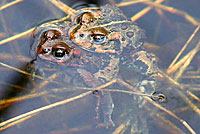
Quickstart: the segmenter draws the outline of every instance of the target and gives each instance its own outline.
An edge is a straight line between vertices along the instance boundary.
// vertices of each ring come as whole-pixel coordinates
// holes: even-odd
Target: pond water
[[[46,62],[42,64],[43,70],[37,70],[40,76],[33,76],[34,80],[31,79],[30,74],[27,70],[27,67],[34,58],[30,54],[31,45],[34,40],[32,36],[33,32],[28,32],[20,37],[11,39],[8,37],[14,37],[39,25],[45,22],[59,19],[65,17],[67,14],[51,2],[55,0],[46,0],[34,1],[30,0],[20,1],[4,9],[3,6],[13,2],[12,0],[2,0],[0,3],[0,99],[0,130],[2,134],[19,134],[24,133],[33,134],[37,133],[46,134],[109,134],[131,134],[140,130],[145,134],[179,134],[200,133],[199,122],[200,124],[200,96],[199,92],[200,88],[200,50],[199,36],[200,0],[158,0],[157,3],[162,3],[156,5],[149,1],[119,0],[102,1],[97,4],[104,5],[108,3],[115,3],[123,12],[128,18],[132,18],[142,30],[143,28],[146,34],[144,45],[148,51],[153,52],[158,58],[159,76],[156,80],[157,87],[167,98],[167,102],[161,103],[153,100],[145,95],[141,105],[137,100],[143,97],[133,94],[136,92],[134,86],[140,78],[137,72],[130,70],[125,67],[120,68],[118,80],[114,81],[110,80],[106,85],[97,83],[97,88],[103,90],[110,89],[110,93],[105,91],[99,97],[99,92],[90,92],[94,88],[89,88],[82,83],[84,83],[80,77],[87,72],[82,71],[78,76],[72,67],[66,67],[61,64]],[[114,106],[112,113],[112,119],[115,124],[106,128],[104,122],[104,109],[102,103],[111,95]],[[103,60],[99,58],[99,54],[94,54],[90,52],[85,55],[93,55],[95,59],[90,60],[97,65],[99,60],[103,62],[110,59],[103,57]],[[184,48],[185,44],[189,44],[179,57],[175,64],[171,64],[180,51]],[[62,0],[66,5],[71,6],[77,1]],[[92,70],[97,70],[90,66],[86,66]],[[141,17],[132,17],[137,14]],[[127,6],[122,4],[130,2]],[[105,94],[109,94],[106,99]],[[105,102],[110,104],[110,100]],[[69,86],[68,83],[74,83]],[[91,84],[95,83],[95,79]]]

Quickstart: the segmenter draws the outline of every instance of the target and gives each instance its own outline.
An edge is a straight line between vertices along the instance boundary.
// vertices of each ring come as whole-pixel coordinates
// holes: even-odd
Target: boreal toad
[[[105,79],[101,79],[97,78],[94,74],[106,66],[110,64],[110,66],[117,64],[118,58],[113,57],[108,54],[102,54],[90,52],[83,49],[78,46],[72,42],[70,38],[66,36],[66,32],[70,25],[66,22],[61,24],[55,24],[51,25],[47,24],[42,25],[35,29],[33,36],[33,42],[31,48],[31,55],[33,59],[29,65],[30,67],[34,67],[31,70],[31,74],[35,74],[36,71],[40,74],[44,74],[42,68],[56,68],[57,72],[61,72],[61,73],[66,75],[67,79],[68,80],[64,81],[66,86],[75,86],[79,85],[87,87],[96,87],[101,85],[107,82]],[[103,109],[104,117],[104,121],[107,128],[110,124],[114,126],[113,120],[112,122],[111,115],[113,110],[114,104],[113,104],[111,96],[109,92],[98,92],[98,94],[101,98],[101,106]],[[109,73],[110,76],[113,77],[117,74],[118,70],[119,69],[115,68],[111,70],[112,74]]]
[[[112,69],[109,64],[107,67],[103,68],[96,73],[95,72],[96,77],[103,78],[107,80],[113,79],[114,74],[108,74],[113,71],[106,71],[109,70],[113,70],[113,68],[120,68],[123,66],[136,71],[140,73],[142,76],[141,80],[138,82],[137,86],[142,92],[150,94],[154,93],[155,87],[155,79],[158,73],[157,60],[156,56],[152,53],[148,52],[143,45],[144,35],[144,31],[139,28],[136,24],[132,22],[124,15],[120,9],[114,6],[110,5],[107,5],[100,7],[100,14],[98,9],[96,12],[98,13],[92,13],[92,11],[86,11],[79,15],[75,18],[76,22],[69,31],[69,35],[75,43],[84,49],[91,52],[105,54],[109,54],[109,56],[114,58],[116,64],[112,64]]]
[[[155,55],[146,51],[143,45],[144,32],[134,23],[129,20],[122,12],[119,8],[110,5],[106,5],[97,10],[81,10],[71,22],[65,22],[61,24],[57,24],[43,25],[36,29],[34,33],[34,39],[31,49],[31,54],[34,59],[32,63],[36,71],[44,66],[44,62],[55,65],[61,65],[66,74],[77,76],[73,79],[81,79],[87,87],[96,87],[112,80],[118,77],[120,68],[125,67],[132,70],[135,70],[141,74],[141,80],[136,84],[138,89],[142,92],[148,94],[154,93],[155,89],[155,78],[158,72],[157,64]],[[114,107],[111,96],[109,92],[101,92],[102,102],[101,102],[104,114],[104,121],[107,128],[110,124],[114,126],[114,124],[111,118],[112,112]],[[142,101],[142,97],[137,101]]]

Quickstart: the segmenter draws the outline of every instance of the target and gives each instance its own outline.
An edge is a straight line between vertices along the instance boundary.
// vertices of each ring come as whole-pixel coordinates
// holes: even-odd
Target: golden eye
[[[61,36],[61,32],[56,30],[47,30],[49,31],[45,31],[41,37],[43,41],[44,39],[45,41],[48,40],[52,40],[59,39]]]
[[[108,33],[107,30],[102,27],[96,27],[98,28],[93,28],[89,30],[93,33],[91,36],[93,43],[98,45],[99,44],[103,44],[106,40],[108,37],[107,38]]]
[[[76,19],[76,23],[83,25],[81,24],[89,24],[95,20],[95,18],[93,14],[89,11],[85,11],[87,12],[80,12],[77,17]]]
[[[81,23],[88,24],[94,21],[94,16],[90,13],[84,13],[81,18]]]
[[[105,42],[106,38],[106,36],[101,34],[94,34],[93,36],[92,34],[93,43],[96,44],[103,44]]]
[[[57,59],[61,60],[62,59],[71,52],[71,49],[67,44],[63,43],[59,43],[61,44],[56,44],[52,49],[52,55]]]

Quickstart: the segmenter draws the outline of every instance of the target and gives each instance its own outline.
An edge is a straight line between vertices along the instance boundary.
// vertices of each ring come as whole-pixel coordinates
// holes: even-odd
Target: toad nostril
[[[52,50],[48,48],[44,48],[42,51],[44,54],[50,52]]]

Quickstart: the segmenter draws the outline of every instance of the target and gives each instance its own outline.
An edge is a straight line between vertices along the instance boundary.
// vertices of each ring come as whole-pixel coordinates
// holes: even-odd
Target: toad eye
[[[93,22],[94,20],[94,16],[90,13],[87,13],[83,14],[81,18],[81,22],[79,23],[89,24]]]
[[[99,44],[97,45],[102,44],[106,41],[107,37],[104,35],[100,34],[96,34],[91,36],[93,40],[92,42],[95,44]]]
[[[78,15],[75,20],[76,20],[77,23],[83,25],[81,24],[86,24],[87,25],[93,22],[95,19],[94,15],[89,11],[85,11],[78,13]]]
[[[59,49],[55,49],[51,52],[53,52],[53,56],[58,59],[62,59],[66,54],[68,54],[70,53],[65,50],[61,48],[57,48]]]
[[[71,50],[71,48],[67,45],[63,43],[64,44],[59,44],[55,45],[52,49],[52,54],[56,59],[60,60],[64,58],[65,56],[70,54]]]
[[[43,33],[41,38],[43,38],[41,39],[45,41],[48,40],[52,40],[59,39],[61,36],[61,32],[56,30],[49,30],[47,31],[46,31]]]

